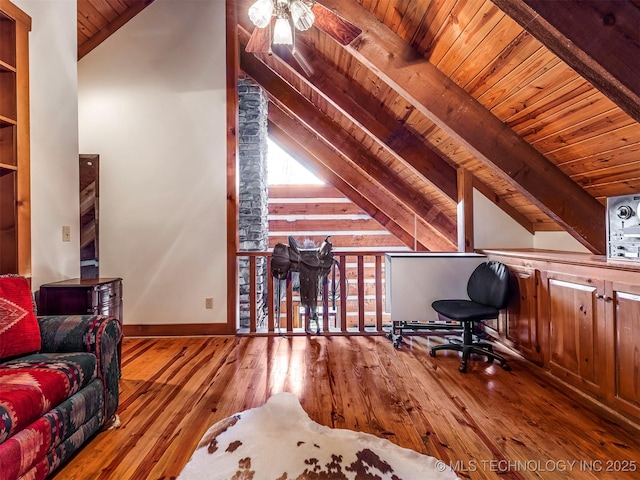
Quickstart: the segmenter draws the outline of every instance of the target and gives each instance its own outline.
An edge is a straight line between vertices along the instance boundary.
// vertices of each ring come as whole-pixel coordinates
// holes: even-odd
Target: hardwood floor
[[[438,358],[430,358],[426,346],[435,339],[409,337],[399,351],[384,337],[230,337],[132,338],[124,339],[119,429],[101,432],[55,476],[56,480],[123,479],[171,479],[178,475],[208,426],[234,413],[262,404],[273,392],[288,391],[296,394],[310,417],[321,424],[371,433],[401,445],[439,458],[453,466],[462,479],[640,479],[640,434],[627,426],[607,419],[576,402],[546,381],[544,372],[519,359],[508,357],[514,371],[508,372],[479,358],[470,362],[468,374],[458,373],[459,358],[454,354],[439,353]]]

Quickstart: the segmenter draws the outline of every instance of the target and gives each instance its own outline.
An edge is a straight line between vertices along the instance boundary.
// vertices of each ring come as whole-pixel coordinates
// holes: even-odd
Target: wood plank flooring
[[[284,390],[296,394],[310,417],[321,424],[371,433],[401,445],[439,458],[453,466],[462,479],[640,479],[640,436],[637,430],[598,415],[595,410],[586,408],[547,381],[545,373],[520,359],[509,357],[513,371],[507,373],[497,365],[489,365],[480,358],[470,362],[468,374],[459,374],[457,354],[440,352],[436,358],[429,357],[427,346],[436,339],[406,337],[407,343],[396,351],[389,340],[380,336],[352,337],[223,337],[125,338],[123,348],[123,369],[119,412],[121,427],[100,433],[57,473],[55,480],[126,479],[172,479],[178,475],[208,426],[232,414],[264,403],[270,395]]]

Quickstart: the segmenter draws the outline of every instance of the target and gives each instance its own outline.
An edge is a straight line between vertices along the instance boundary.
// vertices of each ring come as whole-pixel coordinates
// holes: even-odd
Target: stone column
[[[268,247],[268,189],[267,166],[267,125],[268,103],[266,95],[258,85],[249,78],[240,78],[238,83],[239,95],[239,130],[238,134],[239,148],[239,233],[240,251],[266,251]],[[241,259],[239,264],[240,328],[249,327],[249,259]],[[267,278],[266,263],[261,256],[257,263],[257,297],[258,327],[266,321],[266,294]]]

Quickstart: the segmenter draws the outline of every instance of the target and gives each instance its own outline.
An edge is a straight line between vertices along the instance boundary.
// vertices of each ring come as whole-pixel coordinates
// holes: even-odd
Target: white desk
[[[470,253],[430,253],[389,253],[385,255],[386,299],[386,311],[391,314],[391,321],[396,322],[424,322],[437,320],[437,313],[430,307],[433,301],[441,299],[469,299],[466,290],[467,282],[472,272],[478,265],[487,260],[485,255]]]

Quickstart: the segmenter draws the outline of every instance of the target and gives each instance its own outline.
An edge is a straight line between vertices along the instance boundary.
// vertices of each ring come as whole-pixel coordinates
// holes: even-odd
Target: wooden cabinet
[[[604,296],[605,288],[604,281],[585,276],[546,271],[542,273],[542,295],[549,333],[548,365],[552,373],[566,381],[600,398],[604,398],[607,386],[606,365],[607,320],[605,314]]]
[[[0,273],[18,273],[27,277],[31,277],[30,200],[29,127],[28,33],[31,27],[31,18],[7,0],[0,0]]]
[[[615,409],[640,418],[640,285],[617,281],[607,283],[607,290],[604,297],[606,316],[609,328],[608,342],[610,346],[607,356],[607,366],[606,371],[610,384],[608,391],[608,401]]]
[[[499,319],[485,322],[484,328],[485,332],[510,347],[518,351],[526,358],[538,363],[542,361],[540,351],[538,329],[537,301],[538,297],[537,293],[538,273],[536,269],[516,264],[500,259],[508,267],[510,275],[510,298],[508,306],[500,312]]]
[[[79,314],[108,315],[118,318],[123,323],[123,311],[122,280],[118,278],[100,278],[96,279],[72,279],[40,285],[38,300],[38,315]]]
[[[576,388],[610,408],[640,423],[640,263],[611,261],[602,256],[533,250],[524,252],[510,251],[484,251],[490,259],[500,261],[508,265],[517,283],[519,292],[501,317],[500,340],[517,349],[527,358],[537,360],[557,378]],[[537,276],[538,282],[530,281]]]
[[[514,265],[508,265],[511,279],[510,287],[511,293],[511,299],[508,306],[501,315],[501,321],[504,326],[504,338],[506,343],[521,352],[525,358],[535,361],[540,361],[540,350],[538,342],[537,289],[537,271],[532,268]]]

